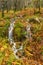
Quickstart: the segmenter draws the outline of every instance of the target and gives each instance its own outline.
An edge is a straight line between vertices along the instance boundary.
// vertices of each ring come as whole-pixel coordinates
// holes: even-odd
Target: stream
[[[19,59],[19,58],[16,54],[18,51],[23,49],[23,48],[22,44],[21,47],[18,49],[16,49],[16,44],[13,39],[13,30],[15,21],[12,17],[9,29],[8,34],[10,45],[12,45],[13,43],[12,49],[16,58]]]
[[[10,23],[11,21],[9,28],[8,34],[10,45],[12,45],[13,43],[12,49],[16,58],[19,59],[19,56],[15,54],[18,53],[16,52],[23,50],[23,46],[22,44],[18,50],[16,47],[16,42],[14,42],[13,37],[13,30],[15,23],[15,21],[13,17],[11,20],[10,18]],[[28,25],[27,26],[26,30],[27,28],[27,36],[26,34],[27,38],[30,37],[31,37],[30,27],[32,26]],[[29,35],[28,36],[28,34],[29,34]]]

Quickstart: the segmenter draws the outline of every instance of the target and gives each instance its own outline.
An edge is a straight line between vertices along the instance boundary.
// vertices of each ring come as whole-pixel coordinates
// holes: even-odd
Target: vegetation
[[[2,0],[0,0],[1,4],[0,5],[0,65],[43,65],[43,4],[42,0],[31,0],[33,1],[29,0],[24,0],[26,1],[23,0],[16,1],[18,0],[16,0],[12,1],[11,5],[10,2],[12,0],[7,1],[7,0],[6,1]],[[22,50],[18,50],[16,54],[18,58],[16,58],[14,51],[13,52],[12,48],[14,44],[9,44],[11,43],[9,39],[9,34],[8,36],[9,32],[9,26],[11,28],[10,25],[11,23],[11,27],[13,22],[14,26],[12,30],[11,30],[12,32],[11,36],[12,36],[11,42],[12,41],[16,44],[16,48],[18,49],[22,47],[21,46],[22,44],[23,48]],[[6,3],[6,7],[5,5]],[[2,8],[1,6],[2,4]],[[14,49],[15,51],[15,48]]]
[[[7,18],[6,20],[2,19],[0,22],[0,37],[4,37],[8,36],[7,32],[8,34],[8,28],[10,24],[9,20]]]
[[[26,31],[22,23],[21,22],[17,22],[14,27],[14,38],[15,38],[19,41],[23,40],[24,38],[25,40]],[[21,34],[21,32],[22,32],[22,33]]]

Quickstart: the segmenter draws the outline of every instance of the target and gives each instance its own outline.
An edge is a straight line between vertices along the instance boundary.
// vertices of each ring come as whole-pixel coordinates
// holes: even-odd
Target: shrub
[[[24,37],[25,39],[26,32],[24,27],[22,23],[20,22],[19,22],[15,24],[14,29],[14,39],[16,36],[16,40],[20,40],[19,41],[23,40]]]
[[[8,34],[8,28],[10,24],[10,23],[7,19],[6,21],[3,25],[5,26],[0,27],[0,36],[3,37],[7,36]]]

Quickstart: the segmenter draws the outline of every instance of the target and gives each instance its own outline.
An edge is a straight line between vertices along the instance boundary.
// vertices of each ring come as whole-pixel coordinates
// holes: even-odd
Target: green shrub
[[[16,39],[20,41],[24,39],[22,38],[25,38],[26,32],[24,27],[22,23],[20,22],[19,22],[15,24],[14,29],[14,39],[16,36]]]
[[[41,28],[40,23],[39,25],[37,24],[36,23],[32,29],[32,32],[35,33],[40,32]]]
[[[10,23],[7,19],[6,22],[4,26],[5,27],[0,27],[0,37],[4,37],[8,35],[8,30]]]

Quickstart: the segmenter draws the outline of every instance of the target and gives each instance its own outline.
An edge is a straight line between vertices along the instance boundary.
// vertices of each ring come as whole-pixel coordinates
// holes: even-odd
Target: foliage
[[[8,32],[8,28],[10,24],[10,23],[7,19],[4,24],[3,20],[2,23],[0,25],[0,36],[2,37],[6,37]]]
[[[31,24],[31,31],[32,35],[31,38],[33,38],[29,40],[29,38],[25,38],[26,32],[27,34],[26,29],[27,23],[27,19],[31,19],[33,17],[34,18],[35,17],[39,17],[40,19],[39,15],[30,16],[28,15],[29,11],[28,9],[28,11],[26,10],[22,11],[24,12],[20,11],[20,12],[21,13],[16,15],[19,16],[19,19],[17,17],[15,24],[14,23],[14,28],[13,33],[14,41],[16,41],[16,48],[18,45],[18,47],[22,46],[20,45],[23,44],[23,51],[22,49],[23,55],[22,53],[21,56],[23,58],[17,59],[16,59],[14,54],[12,50],[12,45],[10,45],[7,35],[8,35],[8,29],[10,24],[9,20],[9,16],[8,18],[6,17],[4,17],[4,20],[2,17],[3,20],[0,19],[0,65],[35,65],[40,64],[38,65],[43,65],[43,20],[41,20],[41,22],[39,24],[35,22],[34,24],[32,20],[32,22],[30,21],[28,21],[28,24]],[[17,54],[19,55],[21,54],[19,52],[16,52],[20,54]],[[20,15],[22,15],[22,19],[20,16]],[[14,19],[16,16],[15,14],[15,16]],[[31,13],[33,13],[32,11]],[[26,16],[23,16],[24,15]],[[18,41],[19,41],[19,42],[18,43]],[[20,51],[21,53],[21,50]]]
[[[0,64],[4,65],[3,64],[3,62],[7,61],[6,62],[6,65],[11,65],[12,61],[14,61],[16,59],[8,43],[8,39],[4,38],[6,39],[3,38],[3,39],[0,40],[0,47],[1,45],[2,47],[0,49]],[[2,40],[4,41],[1,42],[1,40]]]
[[[24,37],[25,39],[26,32],[24,27],[22,23],[20,22],[19,22],[15,24],[14,29],[14,37],[16,37],[16,39],[20,41],[21,39],[22,41]]]

